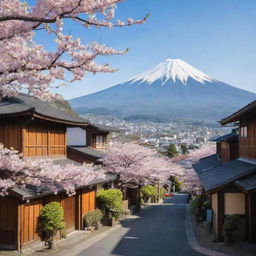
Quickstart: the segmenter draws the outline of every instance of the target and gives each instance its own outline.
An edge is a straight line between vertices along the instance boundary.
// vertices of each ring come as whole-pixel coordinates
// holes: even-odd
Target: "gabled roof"
[[[0,117],[7,116],[28,115],[32,115],[38,118],[56,122],[69,124],[73,125],[86,126],[88,123],[88,121],[79,117],[74,116],[70,114],[58,109],[46,102],[44,102],[34,97],[27,95],[23,94],[18,96],[14,97],[5,98],[0,104]]]
[[[209,165],[209,168],[197,168],[197,164],[193,165],[194,168],[200,180],[206,191],[212,191],[220,189],[220,188],[246,176],[252,174],[256,172],[256,163],[248,162],[243,159],[238,159],[226,163],[220,164],[215,166]]]
[[[240,109],[234,113],[229,116],[225,118],[220,121],[221,124],[224,125],[235,122],[241,119],[241,117],[255,110],[256,110],[256,101],[254,101],[250,103],[244,107]]]

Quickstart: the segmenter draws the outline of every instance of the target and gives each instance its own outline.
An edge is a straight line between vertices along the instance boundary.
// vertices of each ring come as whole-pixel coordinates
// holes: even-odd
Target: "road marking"
[[[122,238],[126,239],[130,239],[134,240],[139,239],[138,237],[126,236]]]

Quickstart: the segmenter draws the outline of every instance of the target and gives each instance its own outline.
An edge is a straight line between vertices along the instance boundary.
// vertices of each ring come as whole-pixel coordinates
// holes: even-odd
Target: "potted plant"
[[[234,238],[233,236],[235,231],[237,231],[240,223],[241,223],[240,216],[235,214],[231,215],[229,215],[225,216],[225,220],[224,223],[223,228],[225,235],[225,240],[226,244],[232,244],[234,240]]]
[[[59,203],[57,202],[52,202],[47,204],[41,209],[39,218],[40,226],[40,230],[44,235],[44,239],[47,244],[48,244],[49,249],[51,249],[55,247],[54,241],[54,237],[57,233],[60,230],[64,229],[65,225],[64,221],[64,213],[63,209]]]
[[[86,213],[83,218],[84,222],[84,226],[88,228],[89,227],[90,227],[94,226],[96,230],[100,229],[102,225],[100,221],[102,220],[103,214],[100,209],[96,209],[96,210]]]

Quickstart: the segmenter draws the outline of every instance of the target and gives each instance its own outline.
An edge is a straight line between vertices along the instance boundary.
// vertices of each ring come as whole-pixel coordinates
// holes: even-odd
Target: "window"
[[[101,135],[96,135],[96,148],[104,148],[105,146],[105,136]]]
[[[240,137],[243,138],[247,138],[247,126],[244,126],[240,128]]]

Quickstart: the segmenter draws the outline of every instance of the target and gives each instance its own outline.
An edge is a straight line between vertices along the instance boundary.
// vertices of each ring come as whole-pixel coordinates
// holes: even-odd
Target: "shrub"
[[[164,198],[167,191],[165,188],[161,187],[160,190],[160,198],[163,199]]]
[[[202,222],[205,218],[206,213],[206,209],[209,208],[210,204],[211,203],[207,200],[208,201],[203,201],[203,197],[201,196],[197,196],[196,198],[192,200],[191,204],[192,212],[195,216],[196,218],[196,222],[198,223]]]
[[[157,196],[157,190],[154,186],[150,185],[149,185],[142,187],[140,191],[141,191],[143,199],[146,201],[150,198],[153,199]]]
[[[223,230],[225,231],[226,235],[226,243],[228,244],[232,244],[233,242],[233,233],[238,230],[239,226],[240,222],[241,224],[240,216],[235,214],[231,214],[233,215],[229,215],[225,216],[225,222],[224,220]]]
[[[53,241],[53,237],[57,234],[58,231],[64,229],[65,225],[64,221],[64,213],[63,209],[59,203],[57,202],[52,202],[47,204],[41,209],[39,219],[40,225],[40,229],[43,233],[44,232],[46,242]]]
[[[118,189],[110,189],[108,190],[102,190],[97,193],[97,200],[99,204],[99,207],[102,211],[104,215],[107,219],[111,219],[115,218],[116,220],[120,218],[121,214],[123,213],[122,202],[123,195],[121,191]]]
[[[233,232],[237,230],[238,228],[238,226],[240,222],[240,216],[235,214],[231,214],[233,215],[227,215],[225,218],[224,224],[223,227],[224,231],[229,231]]]
[[[103,216],[103,214],[100,209],[96,209],[96,210],[86,213],[83,218],[84,224],[85,226],[89,227],[101,221],[101,220]]]
[[[181,191],[181,187],[183,183],[178,180],[177,177],[173,176],[172,175],[169,179],[172,183],[173,184],[172,187],[174,185],[175,192],[180,192]]]

